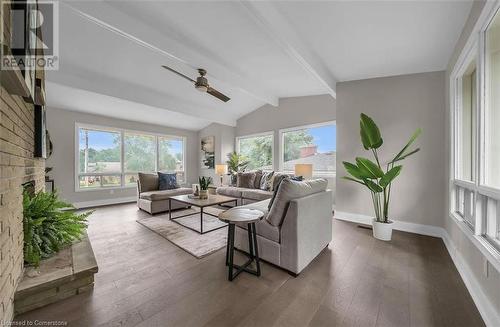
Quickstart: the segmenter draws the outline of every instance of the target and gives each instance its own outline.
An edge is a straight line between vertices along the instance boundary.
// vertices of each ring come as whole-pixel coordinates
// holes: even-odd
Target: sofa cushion
[[[272,195],[273,193],[269,191],[266,191],[258,189],[243,189],[242,192],[242,197],[246,199],[256,200],[259,201],[268,199],[273,196]]]
[[[245,189],[243,188],[228,186],[223,186],[221,187],[217,187],[216,192],[218,194],[233,197],[237,198],[241,198],[242,196],[242,191]]]
[[[272,182],[274,174],[274,171],[270,171],[272,172],[263,172],[263,175],[262,175],[259,187],[261,190],[270,191],[272,186]]]
[[[140,188],[140,192],[145,192],[154,191],[158,190],[159,184],[159,179],[157,174],[145,173],[138,172],[138,176]]]
[[[281,182],[275,199],[266,218],[271,225],[276,226],[280,226],[286,213],[290,201],[296,199],[309,195],[321,192],[326,190],[328,182],[327,180],[322,178],[303,181],[297,181],[287,178]]]
[[[286,176],[285,178],[281,179],[280,180],[278,185],[276,185],[276,189],[272,192],[272,196],[268,207],[270,211],[272,204],[273,204],[276,197],[277,193],[279,189],[279,186],[282,182],[284,180],[288,178],[289,178],[295,181],[302,181],[303,179],[303,177],[301,176],[290,177]]]
[[[287,177],[292,177],[293,175],[280,172],[275,172],[272,179],[272,186],[271,190],[273,191],[277,190],[282,180],[283,179]]]
[[[254,188],[254,184],[256,173],[254,172],[238,172],[237,177],[237,187],[250,188]]]
[[[151,201],[166,200],[172,196],[189,194],[193,193],[191,188],[176,188],[178,189],[167,190],[155,191],[143,192],[139,195],[141,199],[145,199]]]
[[[174,189],[179,188],[178,184],[177,183],[177,174],[175,173],[166,173],[158,172],[159,181],[159,185],[158,189],[161,190],[170,190]]]

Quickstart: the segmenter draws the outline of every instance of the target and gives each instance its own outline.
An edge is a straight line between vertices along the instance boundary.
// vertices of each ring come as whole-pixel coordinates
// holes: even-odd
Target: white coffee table
[[[261,274],[260,267],[260,260],[258,250],[257,237],[255,223],[262,219],[264,215],[264,212],[254,209],[243,208],[235,207],[219,214],[219,219],[224,222],[228,223],[229,226],[228,231],[228,238],[226,252],[226,266],[228,266],[228,280],[231,281],[243,271],[258,276]],[[234,245],[235,223],[246,223],[247,225],[249,247],[248,260],[241,266],[233,264],[234,250]],[[249,269],[248,267],[254,260],[256,264],[256,270]],[[237,270],[233,275],[233,269]]]

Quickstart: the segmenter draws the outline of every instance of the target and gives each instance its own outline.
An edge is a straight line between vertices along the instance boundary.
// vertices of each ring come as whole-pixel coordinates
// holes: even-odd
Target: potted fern
[[[53,255],[65,247],[80,239],[85,233],[87,226],[87,218],[94,211],[90,211],[83,213],[76,213],[73,206],[60,200],[56,192],[45,192],[41,191],[32,196],[28,192],[24,192],[23,197],[23,220],[24,242],[24,259],[27,264],[38,268],[40,261]]]
[[[360,119],[360,132],[362,144],[365,150],[371,151],[375,161],[362,157],[357,157],[354,163],[344,161],[343,164],[350,176],[345,176],[342,178],[357,183],[364,186],[370,191],[375,214],[373,221],[373,234],[375,238],[386,241],[391,240],[392,234],[392,221],[389,220],[389,209],[392,183],[402,170],[402,165],[398,165],[401,161],[418,152],[420,148],[410,150],[410,147],[421,133],[421,128],[417,129],[410,138],[406,145],[394,156],[382,165],[380,160],[378,150],[383,145],[383,140],[379,129],[372,118],[362,113]]]
[[[203,176],[204,177],[199,177],[199,181],[200,189],[199,195],[200,199],[207,199],[208,197],[208,188],[209,186],[212,182],[212,178]]]

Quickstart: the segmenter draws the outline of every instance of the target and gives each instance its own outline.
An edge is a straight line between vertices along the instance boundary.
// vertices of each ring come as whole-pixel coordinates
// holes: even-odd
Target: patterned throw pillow
[[[273,195],[270,201],[268,206],[268,210],[271,210],[272,205],[275,199],[279,189],[280,184],[284,181],[282,180],[288,179],[296,181],[303,181],[303,177],[301,176],[291,177],[287,175],[284,176],[284,177],[280,179],[274,190]]]
[[[159,190],[170,190],[174,189],[179,188],[178,184],[177,183],[177,178],[176,173],[166,173],[158,172],[159,182]]]
[[[264,172],[261,179],[259,188],[262,190],[269,191],[271,190],[272,184],[272,180],[274,175],[274,171],[270,171],[272,172]]]
[[[263,174],[263,171],[261,170],[256,170],[255,172],[256,176],[255,174],[254,184],[253,188],[258,189],[260,188],[260,185]]]

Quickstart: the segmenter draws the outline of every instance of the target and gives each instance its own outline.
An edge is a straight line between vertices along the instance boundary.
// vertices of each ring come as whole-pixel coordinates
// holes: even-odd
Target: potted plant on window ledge
[[[389,218],[389,208],[392,183],[402,170],[402,165],[397,165],[397,163],[418,152],[420,148],[412,150],[409,149],[421,132],[420,128],[415,131],[405,146],[391,159],[382,166],[379,157],[378,149],[382,146],[383,142],[379,128],[371,118],[362,113],[360,120],[360,129],[361,139],[364,149],[372,152],[375,162],[367,158],[359,157],[355,159],[356,163],[343,162],[345,169],[352,176],[344,176],[343,179],[349,180],[367,187],[371,194],[375,215],[373,222],[373,234],[375,238],[386,241],[390,241],[392,236],[392,222]]]

